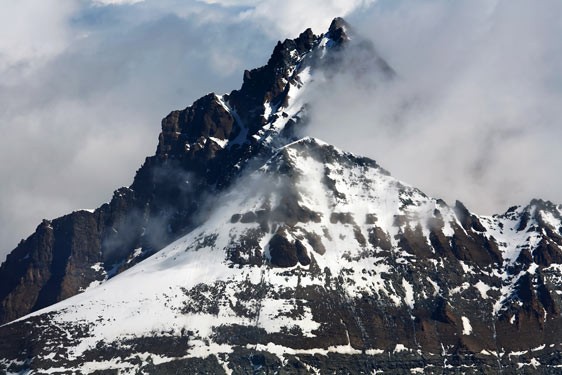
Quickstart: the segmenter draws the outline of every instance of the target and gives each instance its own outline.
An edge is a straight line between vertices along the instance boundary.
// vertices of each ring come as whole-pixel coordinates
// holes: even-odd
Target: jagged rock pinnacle
[[[341,17],[336,17],[331,23],[328,31],[328,35],[333,41],[337,43],[341,43],[349,39],[350,35],[348,34],[350,29],[350,25]]]

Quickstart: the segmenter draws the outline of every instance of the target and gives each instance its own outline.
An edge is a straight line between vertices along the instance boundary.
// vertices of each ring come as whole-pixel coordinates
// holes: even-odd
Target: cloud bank
[[[535,197],[562,202],[562,179],[558,172],[562,164],[562,75],[559,68],[562,63],[561,21],[562,3],[555,1],[535,2],[517,1],[380,1],[367,12],[353,15],[350,20],[360,34],[368,36],[399,76],[394,82],[367,85],[348,75],[340,75],[330,82],[331,89],[312,90],[311,133],[346,150],[372,157],[399,178],[422,189],[429,195],[443,198],[451,204],[457,198],[479,214],[503,213],[510,205],[527,203]]]
[[[227,92],[240,86],[243,70],[265,64],[277,39],[296,36],[309,26],[317,33],[324,31],[334,16],[345,16],[359,32],[372,40],[380,53],[399,74],[393,84],[364,84],[344,75],[334,77],[335,88],[311,95],[313,121],[309,129],[311,134],[347,150],[372,157],[399,178],[450,202],[458,198],[478,213],[502,212],[509,204],[522,203],[536,196],[562,203],[560,167],[562,77],[558,70],[561,65],[561,4],[557,1],[487,1],[379,0],[325,1],[219,0],[71,1],[67,2],[19,0],[6,3],[0,16],[0,119],[1,141],[0,228],[0,260],[24,237],[30,234],[43,217],[50,219],[78,209],[96,207],[110,198],[115,187],[129,185],[142,160],[155,151],[161,118],[173,109],[184,108],[206,92]]]

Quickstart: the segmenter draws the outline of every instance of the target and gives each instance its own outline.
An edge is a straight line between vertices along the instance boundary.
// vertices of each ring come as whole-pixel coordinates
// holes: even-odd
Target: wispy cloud
[[[242,19],[259,25],[273,37],[293,37],[308,28],[312,29],[317,33],[326,31],[332,19],[336,17],[344,17],[352,13],[364,10],[374,3],[374,0],[311,0],[307,1],[293,0],[287,0],[280,4],[279,1],[269,0],[264,0],[256,4],[251,8],[241,14]]]
[[[562,180],[556,173],[562,165],[562,105],[562,76],[559,69],[562,63],[562,43],[557,36],[562,32],[562,3],[554,1],[534,2],[522,1],[460,1],[456,2],[422,1],[380,1],[367,12],[353,15],[351,20],[361,33],[372,39],[380,52],[399,74],[394,82],[377,86],[358,85],[351,77],[343,75],[330,82],[331,90],[321,90],[313,100],[312,133],[347,150],[373,157],[398,177],[421,188],[431,195],[444,198],[450,202],[460,198],[472,209],[481,213],[503,212],[511,204],[525,204],[534,196],[561,202]]]
[[[0,32],[2,36],[0,40],[0,70],[4,84],[13,82],[30,69],[37,65],[41,61],[57,55],[70,43],[73,38],[68,22],[69,17],[76,11],[77,6],[71,2],[60,2],[53,0],[48,0],[37,2],[30,0],[23,0],[19,1],[9,1],[3,2],[0,14]]]

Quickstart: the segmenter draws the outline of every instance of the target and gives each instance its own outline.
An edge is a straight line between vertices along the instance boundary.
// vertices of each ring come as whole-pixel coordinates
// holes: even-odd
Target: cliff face
[[[88,286],[90,281],[103,278],[101,270],[90,267],[101,261],[100,246],[99,224],[95,215],[85,211],[80,211],[52,221],[44,221],[38,227],[35,233],[19,245],[8,257],[0,269],[3,282],[0,286],[0,297],[2,302],[0,312],[4,321],[10,321],[28,313],[55,303],[76,294]]]

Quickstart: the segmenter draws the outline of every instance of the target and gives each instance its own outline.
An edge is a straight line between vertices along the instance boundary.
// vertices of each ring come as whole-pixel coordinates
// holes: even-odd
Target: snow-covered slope
[[[323,370],[327,364],[310,362],[316,354],[327,360],[333,355],[368,357],[384,371],[387,358],[407,364],[422,363],[425,370],[445,364],[461,351],[472,359],[461,364],[494,371],[496,366],[532,364],[542,360],[542,351],[562,349],[555,336],[526,337],[526,342],[511,343],[507,331],[512,326],[512,334],[559,326],[558,310],[560,274],[559,264],[541,264],[539,244],[549,238],[548,231],[561,231],[560,207],[537,201],[527,208],[514,208],[501,217],[478,217],[463,210],[460,204],[454,209],[393,178],[373,161],[345,153],[314,139],[306,138],[280,148],[263,166],[216,199],[204,224],[134,267],[84,293],[23,318],[14,325],[32,322],[42,329],[35,339],[42,347],[35,360],[46,365],[37,369],[41,374],[58,367],[89,374],[97,369],[118,369],[125,373],[156,365],[188,363],[198,369],[196,359],[229,373],[260,364],[248,359],[268,353],[276,367],[299,358],[305,368]],[[174,351],[158,351],[143,342],[173,343]],[[524,291],[531,296],[528,300],[517,290],[526,276],[532,281]],[[517,260],[527,249],[537,258],[526,263]],[[526,224],[520,222],[526,211],[530,215]]]
[[[477,216],[457,201],[454,208],[392,177],[373,160],[341,151],[314,138],[294,139],[293,127],[303,125],[307,84],[315,79],[315,71],[335,63],[331,57],[347,38],[343,21],[335,20],[329,33],[318,37],[305,32],[297,39],[279,44],[267,66],[246,73],[242,89],[226,95],[209,94],[183,111],[175,111],[164,119],[157,154],[146,162],[131,189],[120,191],[121,202],[160,208],[178,203],[170,227],[180,222],[183,215],[191,215],[183,235],[150,257],[146,246],[134,245],[116,265],[100,257],[88,269],[103,276],[90,281],[86,291],[0,327],[0,371],[8,373],[124,373],[428,373],[558,372],[562,366],[562,321],[560,314],[562,287],[562,207],[535,199],[526,207],[513,207],[501,216]],[[149,171],[176,171],[182,166],[181,180],[208,189],[206,203],[191,190],[174,190],[165,185],[145,187]],[[184,197],[199,198],[197,210],[189,210]],[[123,271],[110,279],[108,265]],[[155,193],[167,192],[164,201],[156,201]]]

